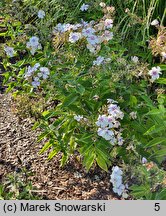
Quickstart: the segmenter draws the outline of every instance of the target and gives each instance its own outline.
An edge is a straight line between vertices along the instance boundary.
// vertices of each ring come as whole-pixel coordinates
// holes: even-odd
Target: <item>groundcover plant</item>
[[[48,157],[49,161],[60,152],[61,156],[60,166],[65,166],[72,155],[79,155],[79,161],[87,171],[97,166],[106,172],[110,173],[110,184],[113,191],[116,195],[125,199],[166,199],[166,179],[165,174],[166,164],[166,107],[165,87],[166,81],[165,75],[166,67],[166,31],[164,26],[165,18],[164,1],[160,0],[138,1],[96,1],[46,0],[12,0],[0,2],[1,9],[0,16],[0,54],[3,80],[3,84],[6,88],[6,92],[11,92],[14,98],[19,103],[20,98],[26,98],[31,107],[31,101],[38,99],[39,109],[30,113],[36,119],[32,130],[40,128],[41,132],[37,141],[45,140],[44,147],[40,150],[40,155],[46,151],[50,152]],[[28,108],[27,104],[20,108],[20,115],[26,113]]]

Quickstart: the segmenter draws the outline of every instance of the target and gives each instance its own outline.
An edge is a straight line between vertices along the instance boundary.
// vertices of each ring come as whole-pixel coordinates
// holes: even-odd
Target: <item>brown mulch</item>
[[[48,152],[47,152],[39,156],[39,150],[43,147],[43,142],[38,143],[36,140],[40,131],[38,130],[32,131],[33,124],[32,119],[27,118],[22,120],[15,115],[12,110],[13,109],[12,98],[10,94],[0,94],[0,184],[4,180],[7,174],[16,172],[24,167],[33,173],[34,176],[28,177],[37,188],[38,190],[38,194],[43,196],[43,199],[61,199],[59,200],[81,199],[85,200],[89,199],[93,200],[98,199],[116,199],[111,189],[110,178],[110,174],[100,170],[98,167],[87,173],[75,157],[71,157],[70,161],[65,167],[61,168],[59,166],[60,155],[54,158],[50,161],[47,160]]]

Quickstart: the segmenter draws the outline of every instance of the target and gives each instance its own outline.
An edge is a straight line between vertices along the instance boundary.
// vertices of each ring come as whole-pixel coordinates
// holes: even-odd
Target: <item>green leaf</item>
[[[137,98],[133,95],[131,95],[130,98],[130,105],[131,107],[135,107],[137,104]]]
[[[152,127],[147,130],[144,134],[145,135],[151,135],[155,133],[158,133],[162,131],[166,130],[165,126],[164,125],[160,126],[156,125],[153,125]]]
[[[162,189],[159,193],[156,193],[155,200],[166,200],[166,188]]]
[[[83,163],[88,171],[89,171],[89,170],[93,164],[95,159],[95,156],[94,152],[90,152],[90,153],[84,156],[84,158]]]
[[[76,87],[76,91],[80,94],[83,95],[85,91],[85,89],[83,85],[78,84]]]
[[[60,147],[59,146],[55,148],[54,149],[51,153],[50,151],[50,154],[48,156],[48,160],[50,160],[60,151]]]
[[[61,161],[60,167],[61,166],[62,167],[67,163],[68,159],[68,155],[64,154],[63,155]]]
[[[162,143],[165,142],[164,144],[166,144],[166,138],[164,137],[159,137],[155,138],[149,142],[144,146],[144,148],[151,147]]]
[[[104,157],[101,157],[99,154],[96,159],[97,163],[99,166],[101,168],[107,172],[108,172],[108,169],[106,161],[102,158]]]
[[[51,147],[52,145],[50,142],[50,141],[46,143],[45,144],[41,150],[40,150],[39,154],[40,154],[44,153],[47,149]]]
[[[62,105],[62,107],[66,107],[74,103],[79,97],[79,95],[74,93],[70,94],[68,97],[67,95]]]
[[[156,82],[161,84],[165,84],[166,86],[166,78],[160,78],[155,81]]]
[[[153,102],[149,97],[145,95],[141,95],[141,98],[147,103],[147,107],[148,105],[149,107],[154,108]]]
[[[137,198],[144,198],[145,196],[145,199],[147,195],[150,194],[150,185],[145,185],[137,186],[139,185],[134,185],[130,187],[130,190],[132,190],[131,195],[135,196]]]
[[[45,138],[50,132],[51,131],[45,131],[39,135],[37,141],[38,142],[39,142]]]

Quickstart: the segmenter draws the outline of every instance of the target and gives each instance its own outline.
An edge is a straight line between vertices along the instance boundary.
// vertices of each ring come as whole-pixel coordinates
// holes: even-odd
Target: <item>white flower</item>
[[[119,107],[115,104],[111,104],[108,106],[108,110],[109,114],[115,117],[116,117],[117,113],[120,111]]]
[[[83,4],[80,9],[82,11],[87,11],[89,7],[89,5],[87,4]]]
[[[80,122],[81,119],[83,119],[83,116],[79,115],[75,115],[74,118],[76,121]]]
[[[136,119],[137,117],[137,112],[132,112],[129,114],[132,119]]]
[[[114,134],[113,131],[106,128],[102,129],[103,128],[99,128],[98,131],[98,135],[102,137],[106,140],[111,140],[112,138],[113,136],[114,138]]]
[[[79,24],[72,25],[72,29],[74,30],[78,30],[77,29],[82,27],[82,25],[78,23]]]
[[[26,47],[29,49],[30,49],[31,54],[34,55],[37,49],[41,49],[42,48],[40,43],[39,42],[39,38],[35,36],[32,37],[28,40],[30,41],[26,43]]]
[[[114,119],[110,116],[107,117],[106,115],[99,115],[98,120],[97,119],[96,125],[102,128],[108,127],[111,128],[113,127],[113,124],[112,123]]]
[[[165,59],[166,59],[166,52],[161,52],[161,56]]]
[[[39,45],[39,38],[35,36],[34,36],[30,38],[29,41],[30,45],[36,47]]]
[[[95,45],[99,43],[99,39],[96,35],[92,35],[88,37],[87,40],[89,44],[94,45]]]
[[[139,60],[137,56],[132,56],[131,59],[131,61],[135,62],[133,63],[138,63]]]
[[[75,43],[77,41],[81,38],[81,33],[75,33],[71,32],[69,36],[69,40],[71,43]]]
[[[110,182],[112,183],[113,187],[113,191],[119,195],[120,196],[124,193],[126,193],[125,186],[122,182],[122,175],[123,173],[121,169],[117,166],[116,166],[112,168],[112,174],[109,176],[111,177]]]
[[[95,53],[96,51],[95,47],[88,43],[87,45],[87,49],[92,53]]]
[[[113,185],[120,186],[122,182],[122,176],[120,175],[118,175],[114,173],[113,173],[109,176],[111,177],[110,181]]]
[[[104,2],[100,2],[100,4],[99,4],[102,8],[106,7],[106,4]]]
[[[96,125],[103,128],[107,126],[108,124],[107,120],[107,116],[105,115],[99,115],[98,119],[96,123]]]
[[[110,104],[114,103],[118,103],[118,102],[112,99],[107,99],[107,103]]]
[[[5,46],[4,49],[7,55],[7,56],[12,57],[14,56],[14,52],[15,52],[13,47]]]
[[[106,19],[104,22],[104,24],[107,30],[108,29],[109,29],[113,27],[113,20],[111,19]]]
[[[146,164],[147,162],[147,160],[144,156],[142,159],[142,164]]]
[[[123,137],[122,137],[118,135],[117,137],[118,145],[121,146],[124,142],[124,141]]]
[[[35,88],[39,86],[40,86],[40,82],[38,77],[35,77],[33,83],[32,81],[32,86]]]
[[[113,191],[119,195],[120,197],[122,195],[125,189],[125,188],[124,184],[122,184],[118,187],[113,187]]]
[[[108,41],[112,39],[113,37],[113,32],[111,32],[107,30],[105,30],[103,35],[102,36],[104,42],[104,40]]]
[[[159,25],[159,21],[156,19],[152,21],[151,24],[152,26],[156,26]]]
[[[93,61],[93,65],[97,65],[98,66],[102,64],[103,62],[104,64],[104,57],[100,56],[99,55],[95,61]]]
[[[33,68],[35,69],[33,70],[37,70],[40,66],[40,63],[36,63]]]
[[[50,74],[50,72],[48,68],[46,67],[40,67],[40,69],[39,69],[42,75],[43,79],[47,79],[49,74]],[[40,72],[38,76],[40,77]]]
[[[43,19],[45,16],[45,12],[43,10],[39,10],[38,13],[38,18],[39,18]]]
[[[93,28],[89,27],[88,28],[84,28],[82,31],[82,35],[86,37],[93,35],[93,34],[95,31]]]
[[[112,170],[114,174],[118,175],[122,175],[123,173],[121,169],[117,166],[113,166],[115,167],[112,167]]]
[[[152,82],[153,81],[159,78],[159,74],[163,74],[161,73],[161,69],[158,65],[157,67],[152,67],[152,68],[148,73],[151,77]]]

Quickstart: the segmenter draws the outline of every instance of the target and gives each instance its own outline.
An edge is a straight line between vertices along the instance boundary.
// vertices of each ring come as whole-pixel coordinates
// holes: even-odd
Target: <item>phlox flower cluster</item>
[[[114,166],[112,169],[112,174],[109,176],[111,177],[110,182],[112,183],[113,187],[113,191],[119,195],[120,196],[122,195],[124,198],[127,194],[126,195],[126,190],[125,186],[122,181],[122,177],[123,173],[121,169],[117,166]]]
[[[161,73],[161,69],[158,65],[157,67],[152,67],[152,68],[148,73],[151,77],[152,82],[153,81],[159,78],[160,74],[163,74]]]
[[[69,42],[74,43],[80,40],[81,39],[85,39],[87,43],[87,48],[90,52],[95,53],[98,49],[99,51],[102,42],[111,40],[113,38],[113,34],[110,30],[113,26],[113,21],[114,20],[106,18],[108,19],[102,20],[96,24],[93,20],[89,22],[86,22],[82,20],[81,22],[74,25],[75,24],[71,24],[67,23],[67,24],[58,23],[53,30],[53,33],[64,33],[69,31]]]
[[[49,69],[46,67],[40,67],[40,64],[38,63],[36,63],[33,67],[29,66],[28,67],[25,72],[25,75],[24,76],[26,80],[31,80],[31,83],[34,88],[38,88],[36,87],[40,86],[40,83],[43,78],[43,80],[47,79],[50,73]]]
[[[96,124],[99,128],[98,127],[98,132],[97,132],[99,136],[103,137],[105,140],[110,141],[111,144],[113,145],[117,143],[118,145],[122,145],[124,141],[122,135],[121,137],[121,133],[118,131],[117,130],[120,126],[120,121],[119,123],[118,119],[123,119],[124,114],[123,113],[120,109],[120,107],[116,104],[117,102],[111,99],[108,99],[108,115],[99,115],[98,120],[97,118]]]
[[[29,50],[30,49],[31,54],[34,55],[36,51],[36,50],[41,49],[42,49],[42,47],[40,43],[39,42],[39,38],[35,36],[33,36],[33,38],[32,36],[26,44],[26,46]]]

